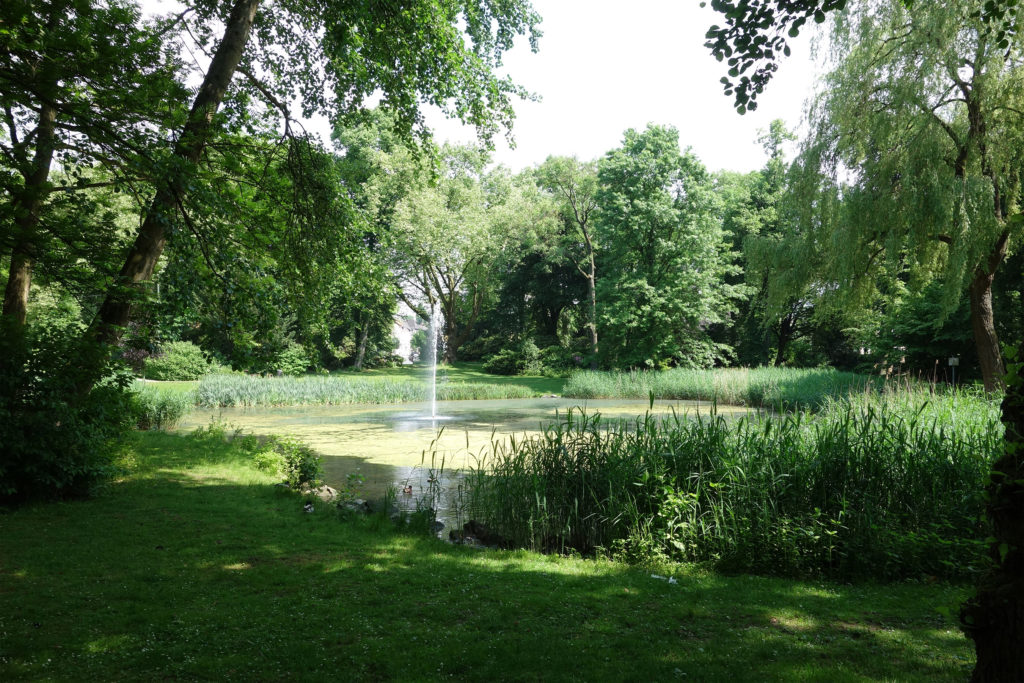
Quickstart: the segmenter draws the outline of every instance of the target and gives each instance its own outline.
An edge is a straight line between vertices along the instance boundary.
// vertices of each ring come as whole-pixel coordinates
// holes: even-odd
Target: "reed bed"
[[[831,401],[817,415],[806,412],[728,420],[713,414],[701,419],[643,417],[631,423],[605,423],[600,417],[575,412],[537,437],[492,443],[491,452],[467,475],[467,511],[512,546],[553,551],[603,552],[636,562],[671,560],[711,563],[721,570],[838,578],[894,579],[925,576],[963,579],[983,567],[985,528],[982,493],[991,462],[1002,445],[996,404],[966,394],[929,399],[910,393],[902,395],[862,394],[853,401]]]
[[[136,421],[138,429],[167,429],[176,425],[184,416],[188,414],[195,403],[195,392],[169,392],[139,383],[135,388],[133,406],[136,416]]]
[[[872,389],[880,390],[885,382],[881,378],[827,369],[765,368],[672,369],[663,371],[602,372],[596,371],[577,371],[570,376],[564,390],[564,396],[589,399],[600,398],[645,399],[653,394],[654,398],[715,401],[725,404],[780,408],[817,408],[828,400]]]
[[[234,374],[230,375],[210,375],[200,381],[196,394],[196,403],[203,407],[229,407],[348,404],[353,403],[385,404],[422,401],[427,400],[429,391],[426,382],[409,379],[343,377],[334,376],[267,377]],[[444,383],[437,386],[437,399],[442,400],[461,400],[527,398],[534,394],[525,386],[508,384],[498,385],[474,383]]]

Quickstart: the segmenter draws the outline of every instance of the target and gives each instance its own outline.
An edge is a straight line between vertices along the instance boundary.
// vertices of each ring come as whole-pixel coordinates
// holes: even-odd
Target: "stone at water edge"
[[[323,485],[314,489],[305,489],[301,492],[306,495],[314,495],[324,502],[330,502],[334,500],[338,497],[338,491],[327,485]]]
[[[506,545],[506,541],[499,535],[486,528],[484,525],[475,520],[471,520],[462,527],[464,528],[460,531],[451,530],[449,534],[449,539],[453,542],[467,544],[477,544],[482,546],[497,547],[502,547]]]

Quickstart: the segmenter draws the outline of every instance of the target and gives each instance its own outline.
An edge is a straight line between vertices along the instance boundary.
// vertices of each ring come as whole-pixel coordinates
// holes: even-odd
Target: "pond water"
[[[388,405],[353,405],[196,409],[177,428],[187,432],[216,420],[247,433],[259,435],[288,434],[299,438],[322,454],[326,484],[344,490],[351,474],[360,475],[363,481],[357,493],[360,498],[379,498],[390,485],[398,488],[400,505],[410,509],[427,493],[432,464],[435,470],[442,469],[441,486],[449,490],[454,486],[453,473],[481,459],[492,440],[536,434],[573,408],[582,408],[589,414],[601,413],[602,420],[633,419],[649,411],[663,416],[672,413],[707,416],[711,407],[707,402],[685,401],[640,401],[539,398],[480,401],[446,401],[437,403],[438,419],[430,419],[428,403]],[[718,405],[719,415],[747,414],[747,408]],[[400,492],[411,486],[411,496]]]

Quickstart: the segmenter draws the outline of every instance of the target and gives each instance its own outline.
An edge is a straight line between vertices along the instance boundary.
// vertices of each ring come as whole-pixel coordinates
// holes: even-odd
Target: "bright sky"
[[[676,125],[682,147],[689,146],[710,170],[750,171],[764,166],[765,157],[756,137],[775,117],[784,120],[790,129],[800,129],[805,101],[811,96],[817,70],[811,57],[810,40],[806,34],[791,42],[792,55],[781,62],[779,71],[760,99],[757,111],[737,115],[719,80],[728,68],[715,60],[703,45],[706,28],[723,20],[710,7],[700,8],[699,0],[633,0],[628,6],[620,0],[532,0],[543,19],[539,53],[531,53],[525,39],[505,56],[505,70],[513,80],[542,97],[540,102],[516,102],[517,117],[513,131],[517,148],[511,150],[502,138],[496,141],[494,160],[517,171],[543,161],[548,155],[574,155],[583,160],[595,159],[619,145],[627,128],[643,128],[649,123]],[[475,141],[475,131],[431,111],[426,118],[438,141]],[[179,4],[174,0],[141,0],[146,13],[172,11]],[[308,129],[329,140],[330,126],[323,119],[309,122]]]
[[[739,116],[718,82],[728,68],[714,59],[703,45],[706,28],[723,20],[709,7],[701,9],[698,0],[635,0],[627,5],[619,0],[534,0],[534,6],[543,18],[540,52],[531,54],[525,41],[508,54],[504,66],[515,81],[541,96],[541,102],[518,102],[514,136],[518,147],[512,151],[499,140],[494,159],[516,170],[541,162],[549,155],[575,155],[583,160],[595,159],[621,143],[625,129],[645,127],[648,123],[671,124],[679,128],[681,146],[689,146],[710,170],[750,171],[764,166],[765,157],[757,140],[759,129],[767,129],[771,120],[781,117],[792,130],[801,124],[804,103],[813,91],[815,72],[809,40],[805,35],[792,42],[792,55],[781,63],[778,73],[759,100],[758,110]],[[438,115],[429,119],[438,140],[473,140],[475,134]]]

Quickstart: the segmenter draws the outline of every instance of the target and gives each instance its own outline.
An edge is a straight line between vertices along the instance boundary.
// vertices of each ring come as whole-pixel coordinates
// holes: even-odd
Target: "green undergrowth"
[[[780,408],[818,407],[828,400],[872,389],[881,389],[884,383],[882,378],[828,369],[762,368],[673,369],[662,371],[607,372],[593,371],[577,371],[570,376],[564,388],[565,396],[577,398],[648,398],[716,401],[722,404]]]
[[[124,464],[132,473],[94,500],[25,507],[0,516],[0,679],[7,680],[373,680],[385,679],[556,680],[964,680],[974,663],[971,648],[948,614],[970,591],[939,582],[857,586],[753,577],[727,577],[681,565],[645,568],[517,551],[479,551],[400,531],[386,517],[344,517],[325,503],[306,514],[303,496],[274,485],[278,478],[254,468],[249,451],[212,430],[187,437],[146,431]]]
[[[430,397],[427,382],[401,378],[341,376],[263,377],[247,375],[210,375],[201,380],[196,390],[196,404],[203,407],[311,405],[324,405],[358,403],[385,404],[426,401]],[[465,400],[527,398],[534,396],[534,392],[522,385],[449,382],[442,382],[437,385],[437,400]]]
[[[796,576],[815,575],[839,579],[970,578],[983,569],[986,531],[982,493],[992,463],[1002,445],[997,402],[965,395],[925,396],[914,392],[832,401],[820,412],[728,420],[715,414],[700,420],[674,416],[662,419],[649,415],[634,422],[603,422],[600,417],[575,412],[535,437],[497,442],[467,478],[469,514],[483,520],[511,546],[554,551],[606,552],[637,563],[659,558],[712,564],[722,570]]]

